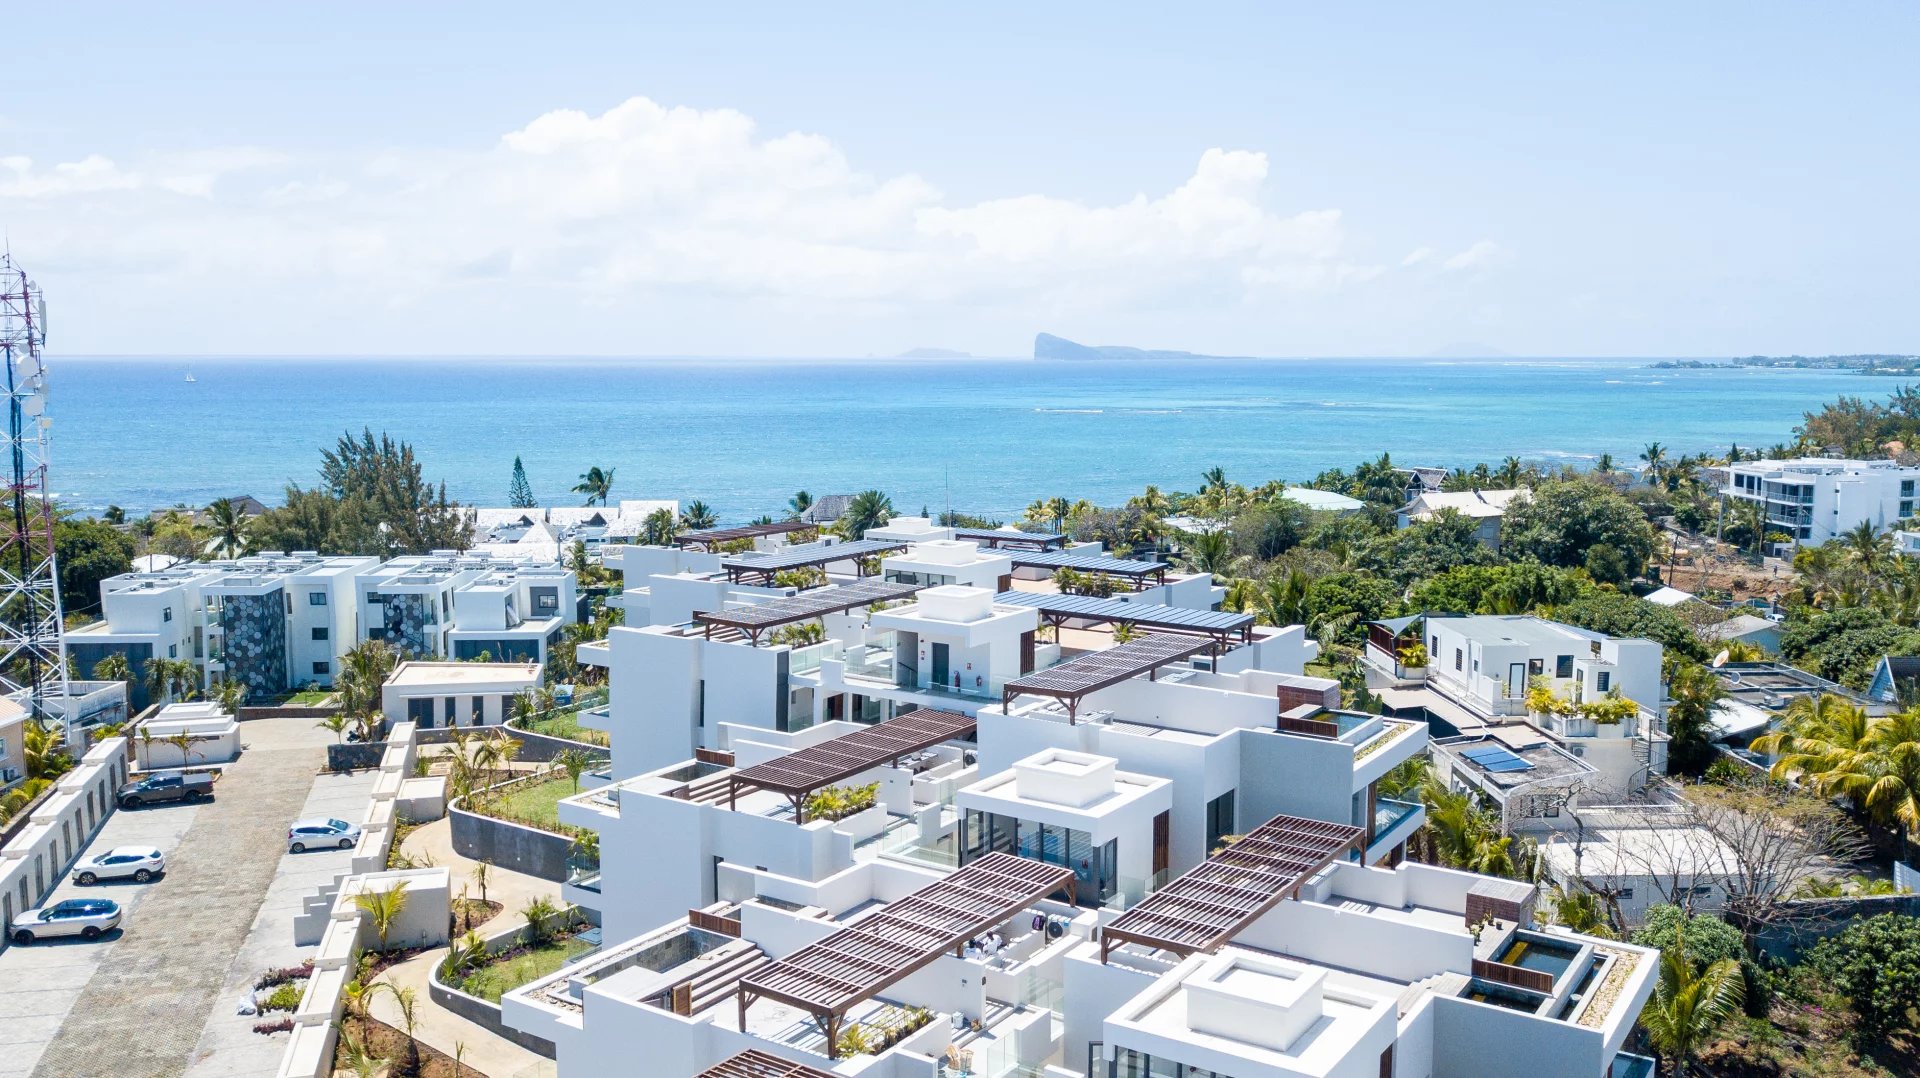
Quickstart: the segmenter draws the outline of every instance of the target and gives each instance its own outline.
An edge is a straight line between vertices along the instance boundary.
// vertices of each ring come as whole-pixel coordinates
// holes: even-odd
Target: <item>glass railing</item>
[[[1116,879],[1114,893],[1102,904],[1103,908],[1122,912],[1136,905],[1171,879],[1173,874],[1170,868],[1145,878],[1121,876]]]
[[[931,841],[922,841],[918,827],[902,827],[882,836],[880,848],[882,855],[943,870],[958,868],[958,839],[950,834]]]
[[[1377,800],[1374,815],[1374,833],[1376,837],[1386,835],[1408,817],[1422,809],[1422,804],[1382,798]]]
[[[1656,1061],[1648,1057],[1622,1051],[1616,1054],[1608,1073],[1608,1078],[1653,1078],[1656,1072]]]
[[[571,886],[595,893],[599,892],[601,871],[598,857],[584,857],[577,854],[568,857],[566,883]]]
[[[823,659],[837,659],[841,657],[841,643],[830,640],[793,650],[789,654],[789,673],[794,674],[811,672],[819,669]]]

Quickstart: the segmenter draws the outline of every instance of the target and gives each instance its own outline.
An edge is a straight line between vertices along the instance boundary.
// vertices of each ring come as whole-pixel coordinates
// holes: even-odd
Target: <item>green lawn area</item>
[[[585,727],[580,724],[576,713],[566,712],[536,719],[522,724],[528,731],[602,747],[610,747],[610,740],[606,732]]]
[[[285,698],[284,702],[285,706],[318,706],[334,695],[332,690],[315,689],[292,693]]]
[[[572,937],[520,951],[508,958],[497,960],[470,973],[460,987],[465,993],[497,1003],[503,994],[554,972],[593,949],[591,944]]]
[[[553,777],[515,787],[480,804],[472,805],[472,809],[480,814],[513,821],[556,833],[564,833],[557,820],[557,802],[576,793],[573,783],[564,772],[558,772]]]

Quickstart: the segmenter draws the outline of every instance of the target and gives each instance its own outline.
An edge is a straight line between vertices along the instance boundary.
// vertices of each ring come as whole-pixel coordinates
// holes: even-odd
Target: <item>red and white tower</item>
[[[12,260],[10,253],[0,253],[0,357],[6,404],[7,497],[0,509],[0,690],[10,695],[26,689],[27,703],[36,717],[55,721],[47,705],[63,711],[68,688],[61,605],[53,536],[53,508],[47,488],[47,386],[42,352],[46,330],[45,302],[40,289]]]

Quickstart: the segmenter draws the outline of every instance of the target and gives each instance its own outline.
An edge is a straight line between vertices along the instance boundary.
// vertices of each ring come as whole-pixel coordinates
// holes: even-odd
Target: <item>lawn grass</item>
[[[583,743],[604,748],[610,746],[610,739],[604,731],[584,727],[578,722],[577,712],[562,712],[518,724],[531,732]]]
[[[317,706],[323,703],[334,695],[333,690],[314,689],[292,693],[284,698],[283,702],[284,706]]]
[[[535,946],[521,949],[475,970],[462,982],[461,989],[471,995],[497,1003],[503,994],[554,972],[593,949],[592,945],[574,936]]]
[[[520,823],[555,833],[566,834],[557,818],[557,801],[577,793],[571,780],[563,770],[546,779],[522,784],[468,807],[479,814]]]

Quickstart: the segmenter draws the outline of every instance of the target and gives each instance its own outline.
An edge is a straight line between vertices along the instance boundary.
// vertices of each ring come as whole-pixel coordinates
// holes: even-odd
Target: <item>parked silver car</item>
[[[290,827],[287,838],[289,852],[301,853],[307,850],[328,848],[351,849],[356,845],[361,835],[362,827],[338,819],[326,818],[312,818],[295,821]]]
[[[161,851],[148,847],[129,847],[116,847],[81,859],[72,869],[72,878],[76,884],[91,885],[104,880],[117,879],[131,879],[142,884],[165,872],[165,858]]]
[[[122,910],[118,903],[106,899],[88,898],[66,900],[40,909],[28,911],[14,920],[10,927],[12,941],[17,944],[30,944],[37,940],[65,936],[78,936],[89,940],[97,938],[116,927],[121,920]]]

